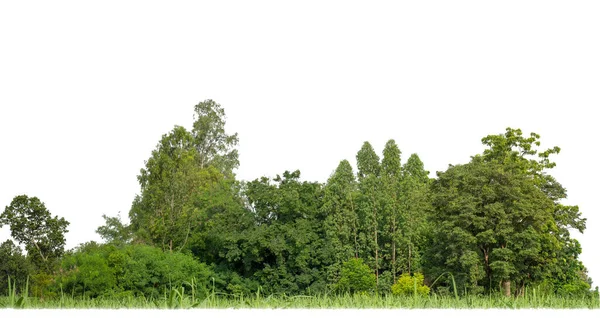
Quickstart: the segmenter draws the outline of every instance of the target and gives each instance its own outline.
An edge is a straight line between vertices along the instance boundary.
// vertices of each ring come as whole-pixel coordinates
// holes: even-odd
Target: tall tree
[[[136,235],[166,250],[182,249],[186,244],[196,216],[191,200],[200,187],[202,182],[206,181],[206,176],[197,164],[197,153],[192,135],[183,127],[177,126],[169,133],[164,135],[138,177],[141,188],[141,194],[135,201],[130,213],[131,225]]]
[[[343,160],[329,179],[324,189],[324,195],[322,208],[326,216],[324,224],[326,241],[330,243],[326,246],[331,250],[327,253],[332,256],[332,264],[329,269],[329,279],[330,283],[337,283],[343,263],[353,257],[358,258],[359,248],[358,239],[359,227],[356,206],[357,187],[355,177],[351,165],[347,160]]]
[[[34,265],[40,270],[46,272],[50,272],[55,264],[55,262],[64,252],[65,239],[64,234],[68,232],[67,228],[70,223],[63,218],[53,217],[42,202],[36,197],[29,197],[25,195],[19,195],[14,198],[9,206],[6,207],[0,218],[0,225],[9,225],[12,238],[20,244],[24,244],[28,255]]]
[[[436,268],[460,273],[464,282],[474,289],[479,285],[490,287],[495,283],[501,284],[504,294],[511,295],[511,282],[515,283],[515,290],[521,290],[526,283],[540,281],[548,277],[548,268],[554,268],[561,241],[557,234],[558,230],[565,225],[580,226],[585,222],[575,209],[562,220],[557,220],[557,213],[561,210],[555,199],[561,197],[558,184],[544,171],[555,166],[548,159],[550,155],[559,151],[557,146],[538,154],[539,135],[533,133],[527,138],[523,137],[521,131],[508,128],[504,135],[494,135],[483,138],[483,143],[489,147],[483,154],[474,156],[468,164],[452,166],[445,172],[439,174],[433,185],[435,212],[433,216],[437,235],[437,243],[445,246],[432,249],[430,269]],[[537,153],[538,159],[532,158]]]
[[[364,250],[367,255],[367,263],[373,268],[376,275],[376,282],[379,283],[380,256],[379,253],[379,227],[381,223],[380,203],[380,191],[381,187],[379,177],[381,168],[379,158],[373,149],[370,143],[365,142],[357,154],[358,180],[358,186],[360,191],[359,204],[359,209],[361,221],[364,231],[361,236]]]
[[[228,194],[235,195],[235,179],[232,171],[239,165],[237,152],[234,148],[238,141],[237,134],[229,135],[225,134],[225,112],[220,105],[211,100],[207,100],[194,106],[194,124],[191,132],[177,125],[170,133],[163,135],[160,141],[138,177],[141,188],[141,194],[135,198],[130,211],[131,227],[135,234],[135,239],[162,247],[165,250],[181,250],[189,248],[190,235],[202,225],[202,221],[211,207],[211,200],[202,200],[206,193],[214,190],[220,185],[229,185]]]
[[[398,272],[397,251],[400,246],[401,234],[400,226],[402,222],[401,205],[400,183],[402,179],[401,152],[394,140],[389,140],[384,147],[381,168],[382,202],[382,207],[383,233],[384,244],[379,244],[389,249],[387,257],[391,264],[390,269],[394,283]]]
[[[416,154],[412,154],[404,165],[402,169],[403,176],[400,184],[401,200],[400,206],[403,221],[402,236],[402,244],[405,257],[404,258],[405,262],[401,269],[409,273],[420,270],[420,261],[425,248],[426,236],[430,230],[430,225],[427,221],[427,217],[430,213],[431,209],[431,201],[429,188],[430,180],[428,176],[429,172],[425,170],[423,163]]]
[[[198,152],[197,159],[201,168],[211,165],[217,168],[225,175],[230,175],[233,169],[239,167],[238,153],[235,147],[239,141],[237,133],[230,135],[226,134],[225,129],[226,118],[224,109],[217,103],[209,99],[199,103],[195,107],[194,122],[192,132],[195,146]]]
[[[507,128],[505,134],[490,135],[482,139],[483,144],[488,145],[482,156],[486,162],[495,162],[518,166],[518,171],[527,175],[533,180],[535,187],[541,191],[552,204],[551,221],[544,227],[541,250],[547,251],[546,261],[543,265],[530,266],[530,262],[519,262],[517,269],[518,275],[512,279],[517,283],[517,291],[522,293],[525,284],[535,280],[540,280],[546,277],[569,277],[577,276],[571,270],[583,267],[576,259],[580,251],[577,247],[579,243],[574,239],[570,238],[569,229],[575,229],[582,233],[585,229],[586,219],[581,217],[578,206],[563,206],[560,201],[567,198],[566,190],[555,178],[548,174],[548,170],[553,168],[557,165],[549,159],[551,155],[559,154],[561,149],[556,146],[541,152],[536,148],[540,146],[540,135],[532,132],[529,137],[525,137],[520,129]],[[573,264],[573,266],[559,266],[558,258],[571,260],[563,263]],[[510,284],[504,286],[507,293]],[[571,271],[569,275],[564,270]]]

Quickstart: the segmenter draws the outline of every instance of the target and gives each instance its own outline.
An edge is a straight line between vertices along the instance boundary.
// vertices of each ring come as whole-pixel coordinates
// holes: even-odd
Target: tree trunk
[[[394,236],[392,239],[392,263],[393,279],[394,284],[396,281],[396,250]]]
[[[378,264],[378,250],[377,245],[378,247],[377,236],[377,231],[375,231],[375,243],[376,247],[375,252],[375,265],[376,283],[378,287],[378,269],[379,271]]]
[[[524,296],[525,283],[523,282],[522,281],[520,285],[516,291],[516,296],[522,296],[520,297]]]
[[[410,276],[411,272],[411,244],[409,244],[408,249],[408,273]]]
[[[354,242],[354,246],[355,258],[358,258],[358,252],[359,246],[358,248],[357,233],[357,222],[356,218],[357,218],[353,203],[352,197],[350,194],[351,212],[352,210],[353,222],[353,228]]]
[[[374,234],[375,246],[375,266],[376,282],[377,286],[379,286],[378,281],[378,274],[379,270],[378,263],[378,235],[377,231],[378,229],[377,214],[376,201],[373,195],[372,194],[373,210]],[[375,188],[373,188],[373,193],[375,193]]]
[[[511,289],[510,284],[511,286],[510,280],[504,280],[506,281],[502,281],[502,288],[503,292],[506,297],[510,297],[511,295]]]
[[[486,278],[487,278],[489,282],[489,286],[488,287],[491,291],[492,286],[491,285],[491,269],[489,263],[489,256],[488,249],[486,248],[481,247],[481,251],[482,250],[484,254],[485,264]]]

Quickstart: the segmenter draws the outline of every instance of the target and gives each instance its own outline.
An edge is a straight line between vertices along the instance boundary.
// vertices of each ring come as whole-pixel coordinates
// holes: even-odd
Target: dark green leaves
[[[48,272],[52,267],[52,263],[63,254],[65,242],[64,234],[68,231],[67,227],[70,223],[63,218],[53,217],[42,202],[36,197],[29,197],[25,195],[21,195],[14,198],[10,205],[8,205],[0,217],[0,224],[10,226],[11,235],[18,243],[24,244],[28,254],[32,259],[34,264],[39,268]]]

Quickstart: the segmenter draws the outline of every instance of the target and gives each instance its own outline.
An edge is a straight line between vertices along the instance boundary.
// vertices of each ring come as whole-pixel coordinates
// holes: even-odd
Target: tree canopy
[[[18,194],[0,216],[0,225],[8,225],[13,239],[0,244],[0,294],[8,284],[8,276],[20,281],[32,278],[32,294],[50,298],[63,292],[63,288],[87,297],[132,296],[156,297],[174,284],[193,285],[196,290],[207,295],[209,290],[237,297],[257,293],[293,295],[339,293],[370,293],[417,296],[443,292],[453,279],[461,293],[477,294],[501,292],[508,296],[523,294],[526,286],[538,286],[562,295],[590,296],[591,281],[580,258],[581,246],[570,234],[570,230],[585,231],[586,223],[578,207],[565,205],[567,190],[549,173],[555,164],[551,159],[561,151],[558,147],[541,150],[540,136],[535,133],[524,135],[521,130],[509,128],[502,134],[485,136],[481,141],[486,148],[467,162],[452,165],[432,178],[417,154],[412,154],[403,162],[402,152],[395,140],[389,139],[379,154],[368,141],[356,153],[355,163],[342,159],[325,183],[303,180],[299,170],[289,170],[271,177],[262,176],[250,181],[236,180],[238,135],[225,132],[225,110],[211,99],[194,105],[194,121],[191,131],[179,125],[162,135],[137,177],[141,191],[133,200],[126,223],[120,216],[103,215],[105,223],[96,230],[105,243],[87,242],[70,251],[64,251],[65,236],[69,222],[50,213],[38,198]]]

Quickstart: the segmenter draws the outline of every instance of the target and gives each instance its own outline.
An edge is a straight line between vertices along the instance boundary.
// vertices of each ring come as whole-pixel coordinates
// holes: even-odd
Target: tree
[[[207,201],[202,199],[207,191],[214,189],[216,184],[235,184],[232,170],[239,165],[237,151],[233,148],[238,142],[237,134],[227,135],[224,130],[225,114],[220,105],[211,100],[207,100],[194,106],[194,124],[191,132],[177,125],[170,133],[163,135],[160,141],[138,176],[141,189],[141,194],[135,198],[130,211],[131,228],[136,240],[159,246],[165,250],[187,250],[190,237],[198,229],[210,206],[198,205]],[[235,190],[232,186],[229,192],[233,194]]]
[[[30,273],[30,267],[25,255],[23,255],[20,247],[15,245],[12,240],[7,240],[0,245],[0,269],[0,295],[7,295],[8,281],[10,277],[11,289],[13,284],[20,290],[26,283],[27,278]]]
[[[397,251],[400,246],[401,234],[401,230],[400,226],[403,221],[401,211],[401,199],[400,186],[402,178],[401,153],[394,140],[389,140],[384,147],[382,163],[381,164],[381,183],[383,192],[382,217],[385,225],[385,229],[383,237],[386,243],[384,246],[389,246],[389,253],[391,265],[392,279],[396,282],[396,276],[398,272]]]
[[[117,245],[130,243],[132,237],[131,231],[128,225],[124,225],[122,221],[119,213],[116,217],[110,217],[104,214],[102,216],[105,221],[105,225],[100,226],[96,231],[101,237],[104,240],[108,243]]]
[[[369,143],[365,142],[357,154],[358,178],[358,186],[360,191],[359,204],[359,209],[361,222],[364,227],[364,232],[361,238],[364,250],[367,255],[367,261],[373,266],[377,283],[379,283],[379,228],[381,221],[380,204],[380,190],[381,186],[379,177],[381,167],[379,162],[379,158]]]
[[[323,267],[326,257],[323,252],[324,238],[322,207],[322,185],[315,182],[300,182],[300,172],[297,170],[293,172],[285,171],[282,176],[277,175],[273,180],[264,177],[247,183],[245,193],[251,210],[255,217],[255,226],[248,232],[243,245],[243,257],[248,267],[252,269],[253,273],[247,273],[257,278],[261,285],[270,288],[264,292],[279,293],[298,293],[309,288],[314,291],[324,291],[326,283]]]
[[[551,155],[559,154],[561,149],[556,146],[541,152],[536,148],[540,146],[540,135],[532,133],[526,139],[520,129],[507,128],[504,134],[487,136],[481,141],[490,148],[485,150],[482,156],[486,162],[496,162],[518,167],[517,171],[526,175],[533,180],[534,186],[543,193],[547,201],[551,202],[550,221],[543,228],[543,238],[540,248],[544,255],[545,263],[534,265],[525,258],[517,262],[517,276],[512,278],[517,282],[517,293],[523,293],[524,284],[550,278],[564,277],[560,284],[570,284],[576,276],[585,286],[586,282],[585,267],[576,259],[581,251],[576,240],[570,238],[569,229],[576,229],[582,234],[586,226],[586,219],[581,217],[578,206],[563,206],[560,201],[567,198],[566,189],[553,177],[546,172],[557,165],[549,159]],[[562,264],[572,264],[568,266],[560,266],[560,259],[568,260]],[[508,294],[509,283],[505,288]],[[573,279],[565,279],[569,276]]]
[[[506,134],[487,136],[481,141],[489,147],[482,155],[475,155],[468,164],[452,166],[445,172],[438,172],[438,179],[432,184],[434,212],[432,217],[436,231],[428,266],[430,273],[440,274],[440,271],[450,271],[472,290],[478,290],[482,284],[490,289],[496,283],[500,284],[506,296],[511,294],[511,282],[516,283],[516,291],[521,291],[526,283],[542,281],[549,276],[549,270],[555,268],[558,252],[561,248],[560,229],[568,225],[581,227],[585,221],[581,219],[578,210],[560,214],[561,209],[555,199],[563,196],[562,187],[544,172],[555,165],[547,158],[560,150],[557,146],[538,154],[536,147],[540,145],[539,135],[532,133],[530,138],[523,138],[521,131],[508,128]],[[539,159],[530,158],[537,154]]]
[[[420,271],[420,261],[422,254],[426,247],[426,237],[429,232],[431,227],[427,220],[432,208],[429,188],[430,184],[430,180],[428,176],[429,172],[425,170],[423,163],[416,154],[412,154],[402,168],[402,178],[400,185],[401,201],[400,206],[403,222],[401,242],[405,259],[402,269],[410,274],[414,271]]]
[[[330,249],[327,254],[332,256],[332,263],[329,269],[329,282],[336,282],[339,278],[342,263],[347,260],[353,257],[358,258],[359,249],[358,240],[359,227],[356,206],[356,197],[357,193],[356,182],[350,163],[346,160],[342,160],[324,188],[324,195],[322,208],[326,216],[324,223],[326,241],[330,243],[325,246]]]
[[[45,272],[49,272],[53,267],[55,262],[64,252],[65,239],[64,234],[68,232],[67,227],[70,223],[63,218],[53,217],[42,202],[36,197],[29,197],[25,195],[19,195],[14,198],[11,203],[0,216],[0,224],[9,226],[12,238],[16,240],[19,244],[24,244],[28,255],[34,265],[39,269]]]
[[[200,168],[204,168],[210,165],[217,167],[224,175],[230,175],[233,169],[239,167],[238,154],[237,149],[233,149],[239,142],[237,133],[228,136],[225,132],[225,113],[223,107],[212,100],[208,99],[198,104],[194,108],[195,112],[194,117],[195,121],[193,125],[192,134],[194,138],[194,143],[198,153],[198,160]]]
[[[176,126],[170,133],[164,135],[138,177],[141,188],[141,195],[135,199],[130,213],[131,225],[136,236],[165,250],[182,249],[186,246],[189,235],[193,228],[196,215],[191,200],[203,182],[210,181],[214,174],[209,170],[201,170],[197,164],[198,156],[194,143],[193,137],[184,127]]]

